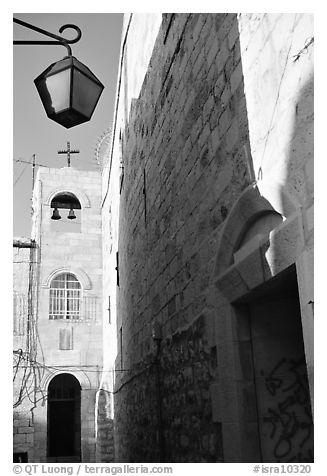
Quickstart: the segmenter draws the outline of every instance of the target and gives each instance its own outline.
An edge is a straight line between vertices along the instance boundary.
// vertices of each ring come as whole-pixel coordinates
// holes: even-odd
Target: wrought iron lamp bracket
[[[77,34],[75,38],[70,40],[60,36],[47,31],[28,23],[18,19],[13,18],[13,22],[18,24],[24,27],[35,31],[39,33],[54,39],[58,41],[42,41],[18,40],[14,40],[13,43],[15,45],[58,45],[66,47],[69,56],[72,56],[72,51],[69,45],[76,43],[81,39],[82,33],[79,27],[73,24],[66,24],[60,27],[59,32],[60,33],[69,28],[74,29]]]

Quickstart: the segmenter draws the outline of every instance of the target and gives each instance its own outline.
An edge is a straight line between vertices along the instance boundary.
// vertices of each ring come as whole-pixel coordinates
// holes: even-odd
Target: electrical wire
[[[20,159],[14,159],[12,160],[16,162],[23,163],[33,165],[41,167],[49,168],[49,166],[43,164],[35,163]]]
[[[105,371],[113,373],[122,372],[128,372],[133,374],[121,386],[115,393],[121,390],[121,388],[151,367],[151,364],[141,369],[132,368],[130,369],[111,369],[105,370],[94,365],[78,366],[66,366],[46,365],[43,351],[37,324],[37,306],[38,295],[37,288],[39,284],[37,263],[36,254],[38,249],[30,248],[28,300],[28,305],[25,350],[20,348],[13,351],[14,357],[14,364],[13,368],[14,374],[14,383],[16,378],[19,383],[18,397],[14,404],[14,409],[27,400],[32,404],[31,410],[33,416],[33,410],[35,409],[37,402],[46,398],[46,392],[43,391],[40,385],[45,372],[55,375],[59,371],[78,371],[83,372],[86,377],[88,373],[96,373],[99,375]],[[41,351],[43,363],[37,359],[37,352],[39,348]],[[39,393],[43,395],[37,399]]]
[[[70,370],[74,371],[78,370],[87,373],[91,372],[95,372],[99,373],[103,371],[103,369],[95,370],[86,370],[82,367],[76,366],[68,366],[64,367],[54,366],[50,366],[44,365],[36,361],[32,362],[27,356],[22,355],[22,359],[28,361],[33,364],[38,364],[36,365],[47,369],[52,375],[56,371],[60,370],[65,371]],[[130,377],[127,381],[123,382],[117,390],[113,391],[105,390],[106,392],[114,395],[120,392],[123,387],[142,374],[148,370],[152,368],[155,362],[151,362],[151,363],[142,368],[136,373]],[[26,398],[27,398],[35,405],[37,401],[39,401],[46,397],[43,395],[40,399],[36,400],[36,387],[37,386],[33,387],[34,395],[34,401],[30,400],[29,393],[30,392],[26,392],[26,396],[24,398],[20,395],[19,403],[16,403],[16,407],[20,403]],[[106,372],[129,372],[137,370],[135,369],[120,369],[106,370]],[[24,366],[20,365],[20,368],[24,368],[26,369],[30,367],[29,365]],[[39,390],[42,394],[43,392],[39,386]],[[13,351],[16,353],[19,351]],[[26,391],[26,384],[25,386],[24,386]],[[34,365],[31,366],[34,368]]]
[[[27,168],[27,165],[25,165],[25,166],[19,175],[16,179],[14,183],[13,182],[13,186],[15,186],[24,173]]]
[[[30,263],[28,275],[28,297],[26,333],[25,350],[19,349],[14,352],[14,359],[17,354],[19,355],[18,362],[16,360],[14,366],[15,370],[14,375],[14,382],[19,376],[20,380],[20,388],[18,392],[18,397],[13,406],[16,408],[20,405],[27,399],[31,402],[33,406],[30,410],[33,418],[33,411],[36,405],[36,400],[37,388],[40,388],[38,384],[41,380],[41,375],[39,367],[36,363],[37,347],[37,334],[36,315],[37,303],[34,299],[35,289],[35,283],[38,283],[38,275],[37,277],[38,268],[35,268],[37,248],[30,248]],[[21,365],[21,360],[27,361],[27,365]],[[24,369],[25,372],[17,374],[19,369]]]
[[[61,371],[71,369],[82,371],[89,373],[98,373],[103,371],[108,372],[132,372],[136,370],[135,368],[127,369],[105,369],[107,370],[101,369],[94,370],[90,369],[93,367],[97,367],[96,365],[74,366],[75,365],[65,366],[58,366],[42,364],[42,363],[35,360],[31,359],[27,356],[22,355],[22,359],[33,364],[35,364],[41,368],[53,370],[57,371]],[[21,368],[29,367],[29,365],[20,365],[20,369]],[[14,351],[14,353],[18,353],[18,351]]]

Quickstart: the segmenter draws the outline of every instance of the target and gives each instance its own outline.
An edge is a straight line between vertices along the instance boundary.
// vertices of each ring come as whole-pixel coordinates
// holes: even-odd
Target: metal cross
[[[58,154],[67,154],[67,159],[68,167],[70,167],[70,154],[74,154],[79,153],[81,152],[78,150],[71,150],[70,147],[70,143],[68,140],[67,145],[67,150],[64,150],[58,151]]]

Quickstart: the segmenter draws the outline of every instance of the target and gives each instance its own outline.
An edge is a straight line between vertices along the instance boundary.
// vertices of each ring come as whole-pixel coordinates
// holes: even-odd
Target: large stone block
[[[14,434],[14,445],[17,445],[22,444],[27,442],[27,436],[24,432],[24,434],[20,434]]]

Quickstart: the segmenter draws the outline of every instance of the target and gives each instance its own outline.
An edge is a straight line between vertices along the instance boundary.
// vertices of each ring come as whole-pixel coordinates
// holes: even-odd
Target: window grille
[[[52,280],[50,288],[49,317],[51,319],[80,319],[81,297],[81,286],[79,282],[73,274],[66,273],[58,276]]]

